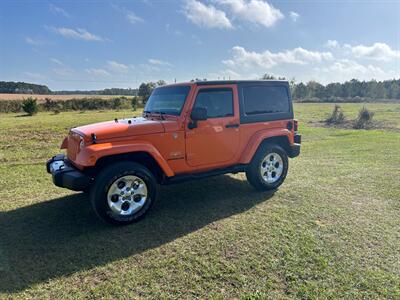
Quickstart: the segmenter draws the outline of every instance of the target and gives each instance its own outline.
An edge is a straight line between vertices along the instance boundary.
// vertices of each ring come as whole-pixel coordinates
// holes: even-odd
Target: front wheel
[[[94,184],[90,192],[90,199],[94,210],[101,219],[109,223],[119,225],[129,224],[137,221],[144,217],[154,202],[156,195],[156,191],[157,185],[156,180],[151,172],[145,166],[132,162],[127,161],[113,164],[102,170],[96,179]]]
[[[284,149],[277,145],[269,144],[265,144],[260,147],[255,154],[246,172],[246,176],[250,184],[259,190],[273,190],[279,187],[284,181],[286,177],[288,169],[288,157]]]

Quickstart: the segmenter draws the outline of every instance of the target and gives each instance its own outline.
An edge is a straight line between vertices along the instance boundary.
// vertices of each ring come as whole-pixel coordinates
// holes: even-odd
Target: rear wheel
[[[288,158],[284,149],[277,145],[271,144],[265,144],[258,149],[252,160],[246,173],[246,176],[250,184],[259,190],[272,190],[278,188],[284,181],[286,177],[288,169]]]
[[[90,192],[90,199],[93,207],[97,215],[103,220],[109,223],[120,225],[130,224],[139,220],[146,214],[154,202],[156,194],[157,183],[152,173],[145,166],[132,162],[120,162],[113,164],[101,171],[101,174],[97,177],[93,186]]]

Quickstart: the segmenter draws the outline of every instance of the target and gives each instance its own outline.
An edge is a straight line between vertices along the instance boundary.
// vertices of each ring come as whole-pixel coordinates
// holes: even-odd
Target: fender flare
[[[84,167],[90,167],[95,166],[96,162],[101,158],[121,154],[125,154],[139,152],[144,152],[149,154],[158,164],[165,174],[165,175],[169,177],[174,176],[174,173],[164,158],[156,148],[155,146],[148,142],[144,141],[135,141],[131,143],[122,142],[104,143],[92,144],[86,147],[80,152],[77,155],[76,160],[76,164],[80,165]]]
[[[291,132],[287,129],[278,128],[276,129],[270,129],[262,130],[257,132],[251,137],[240,158],[240,164],[246,164],[250,163],[255,153],[263,141],[269,138],[284,137],[288,139],[288,143],[291,144],[293,143],[292,139],[293,139]]]

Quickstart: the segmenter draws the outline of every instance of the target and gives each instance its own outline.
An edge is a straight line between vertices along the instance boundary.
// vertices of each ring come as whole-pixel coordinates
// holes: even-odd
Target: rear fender
[[[78,153],[75,161],[73,162],[77,165],[83,167],[91,167],[95,166],[98,160],[103,157],[121,154],[139,152],[145,152],[152,156],[158,164],[165,174],[165,175],[169,177],[174,176],[174,172],[170,167],[167,162],[155,147],[151,144],[147,142],[143,141],[136,141],[133,143],[120,142],[106,143],[92,144],[84,148]]]
[[[294,144],[293,143],[293,137],[292,132],[285,128],[281,128],[277,129],[272,129],[262,130],[257,132],[252,136],[247,145],[241,156],[240,161],[241,164],[246,164],[250,163],[254,155],[261,143],[265,140],[269,138],[283,137],[287,138],[290,145]]]

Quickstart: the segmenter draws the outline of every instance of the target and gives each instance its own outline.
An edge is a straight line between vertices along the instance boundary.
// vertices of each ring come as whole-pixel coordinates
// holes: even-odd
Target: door
[[[188,165],[193,166],[221,165],[230,163],[234,159],[239,147],[239,107],[238,102],[237,89],[235,85],[213,86],[206,86],[198,86],[193,107],[202,107],[207,109],[207,120],[197,122],[197,127],[190,129],[186,125],[186,157]]]

